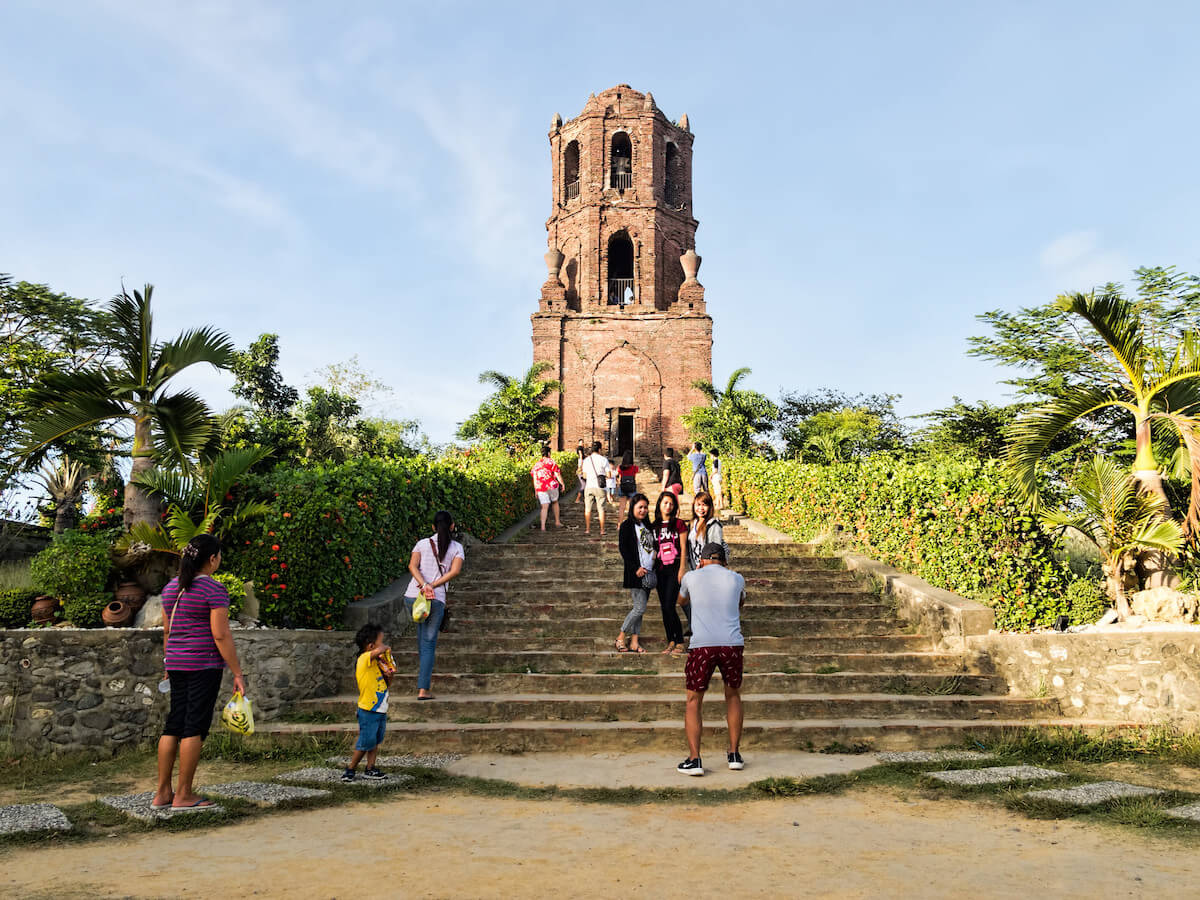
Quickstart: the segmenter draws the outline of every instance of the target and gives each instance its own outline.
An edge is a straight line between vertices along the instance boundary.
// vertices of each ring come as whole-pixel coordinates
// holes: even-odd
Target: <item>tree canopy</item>
[[[681,418],[691,437],[723,453],[732,454],[749,454],[762,448],[763,440],[775,426],[779,413],[778,407],[762,393],[739,388],[740,382],[753,371],[746,366],[732,372],[723,390],[717,389],[711,382],[701,379],[692,383],[707,399],[709,404],[695,406]]]
[[[553,367],[547,362],[534,363],[519,379],[490,369],[479,376],[480,383],[495,385],[496,390],[482,402],[478,409],[459,426],[458,437],[465,440],[491,440],[517,445],[522,445],[548,440],[558,419],[558,411],[544,402],[552,393],[563,390],[560,382],[542,376]]]

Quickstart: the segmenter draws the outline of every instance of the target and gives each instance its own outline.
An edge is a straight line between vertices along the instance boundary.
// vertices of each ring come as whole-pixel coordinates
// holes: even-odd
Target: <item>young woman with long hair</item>
[[[663,652],[678,656],[685,651],[682,625],[676,607],[680,581],[685,567],[687,523],[677,517],[678,501],[674,492],[666,491],[660,495],[656,504],[653,528],[656,555],[655,564],[656,584],[668,644]]]
[[[636,476],[640,470],[638,466],[634,464],[633,451],[628,448],[623,454],[617,471],[618,481],[618,494],[622,503],[620,515],[623,520],[627,517],[628,507],[631,497],[638,493],[636,485]]]
[[[714,498],[707,492],[701,491],[695,495],[692,503],[693,517],[687,533],[687,552],[689,569],[700,569],[700,553],[706,543],[719,543],[725,548],[727,563],[730,557],[729,550],[724,538],[722,524],[716,516]]]
[[[615,643],[616,649],[620,652],[630,651],[640,653],[646,652],[640,645],[640,630],[643,617],[648,605],[649,593],[647,586],[647,576],[653,573],[655,554],[654,538],[649,524],[649,500],[643,493],[635,493],[629,500],[629,514],[620,526],[618,543],[623,565],[622,587],[631,590],[632,609],[625,619]],[[629,644],[625,642],[628,634]]]
[[[207,533],[194,536],[181,553],[178,575],[165,586],[162,593],[165,667],[170,684],[170,707],[158,745],[158,785],[150,805],[156,809],[212,806],[212,802],[194,793],[193,783],[203,743],[209,732],[226,665],[233,673],[234,689],[245,694],[245,683],[228,622],[229,595],[224,587],[212,577],[222,561],[222,548],[219,539]],[[177,756],[180,764],[177,790],[172,788],[172,776]]]
[[[446,608],[446,584],[461,573],[465,560],[463,545],[453,539],[454,523],[450,512],[443,510],[434,515],[432,536],[418,541],[412,551],[408,568],[412,576],[405,594],[405,606],[410,619],[416,599],[422,593],[431,603],[431,611],[425,620],[416,625],[419,660],[418,679],[418,700],[432,700],[431,681],[438,637]]]

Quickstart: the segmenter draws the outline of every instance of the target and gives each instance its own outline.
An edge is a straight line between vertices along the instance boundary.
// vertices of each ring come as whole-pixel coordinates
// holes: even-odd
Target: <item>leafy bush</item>
[[[246,598],[245,579],[231,572],[218,571],[212,577],[226,588],[230,600],[229,617],[234,619],[241,612]]]
[[[0,627],[7,628],[19,628],[28,624],[31,620],[31,609],[33,601],[39,594],[38,590],[18,588],[0,591]]]
[[[98,627],[103,624],[101,616],[106,606],[113,601],[112,593],[104,592],[67,597],[63,601],[63,611],[64,619],[77,627],[86,628]]]
[[[1067,589],[1066,596],[1071,624],[1076,625],[1092,624],[1099,620],[1109,606],[1108,600],[1102,585],[1098,580],[1090,578],[1080,578],[1072,582]]]
[[[1055,558],[1054,543],[1033,516],[1023,512],[997,464],[964,458],[932,457],[913,462],[878,453],[862,461],[826,466],[738,458],[724,461],[726,482],[735,507],[804,541],[840,525],[866,553],[938,586],[991,605],[998,628],[1012,630],[1051,624],[1057,615],[1068,612],[1066,567]]]
[[[31,564],[31,575],[34,585],[39,591],[65,600],[86,597],[103,592],[112,569],[109,540],[99,535],[84,534],[78,531],[67,531],[55,537],[52,543],[35,557]]]
[[[534,459],[477,449],[466,454],[435,460],[422,457],[392,460],[361,458],[340,465],[298,469],[281,468],[246,480],[247,499],[271,502],[275,510],[265,518],[242,524],[229,536],[227,560],[256,585],[261,617],[267,623],[331,628],[340,625],[346,604],[378,590],[405,573],[413,544],[430,533],[434,514],[441,509],[451,510],[458,528],[487,541],[537,506],[529,471]],[[568,484],[574,478],[575,456],[570,452],[555,455]]]

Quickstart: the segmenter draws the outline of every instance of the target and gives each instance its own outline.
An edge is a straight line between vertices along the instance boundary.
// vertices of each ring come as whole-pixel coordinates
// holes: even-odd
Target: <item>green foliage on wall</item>
[[[69,597],[63,600],[63,612],[64,618],[76,627],[85,628],[101,627],[102,623],[102,614],[106,606],[113,601],[113,594],[106,592],[98,592]]]
[[[246,594],[244,579],[234,573],[225,571],[219,571],[212,576],[226,588],[230,601],[228,614],[231,619],[237,618],[244,605]]]
[[[934,585],[993,606],[997,628],[1011,630],[1051,624],[1055,616],[1070,611],[1065,591],[1071,578],[1066,566],[1055,559],[1053,542],[1033,516],[1023,513],[1006,479],[994,463],[955,458],[934,458],[911,462],[880,453],[860,462],[823,466],[740,458],[724,461],[725,475],[735,507],[804,541],[839,524],[868,555],[912,573]]]
[[[41,592],[28,588],[17,588],[0,591],[0,628],[21,628],[30,623],[32,603]]]
[[[263,622],[311,627],[340,627],[347,602],[372,594],[406,572],[413,544],[431,533],[433,516],[440,509],[450,510],[459,529],[485,541],[491,539],[537,506],[529,471],[534,459],[486,451],[434,460],[423,457],[393,460],[362,458],[340,465],[298,469],[282,469],[247,480],[248,499],[268,500],[275,509],[271,515],[239,527],[228,542],[226,565],[255,584]],[[568,485],[574,479],[575,457],[572,453],[554,454]]]
[[[57,597],[65,601],[103,593],[112,569],[109,538],[96,534],[85,534],[79,531],[67,531],[55,537],[52,543],[32,560],[30,570],[34,586],[42,593]]]

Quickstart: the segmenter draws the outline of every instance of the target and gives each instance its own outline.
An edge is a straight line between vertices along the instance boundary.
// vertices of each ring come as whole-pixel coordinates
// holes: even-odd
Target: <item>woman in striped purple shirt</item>
[[[165,665],[170,683],[170,708],[158,746],[158,786],[151,805],[157,809],[211,806],[212,802],[194,793],[193,782],[203,742],[210,728],[226,664],[234,675],[234,690],[244,693],[246,688],[228,622],[229,597],[224,587],[212,577],[221,563],[222,550],[219,540],[209,533],[195,536],[182,551],[178,576],[167,584],[162,591]],[[172,789],[172,775],[177,756],[179,760],[178,790]]]

